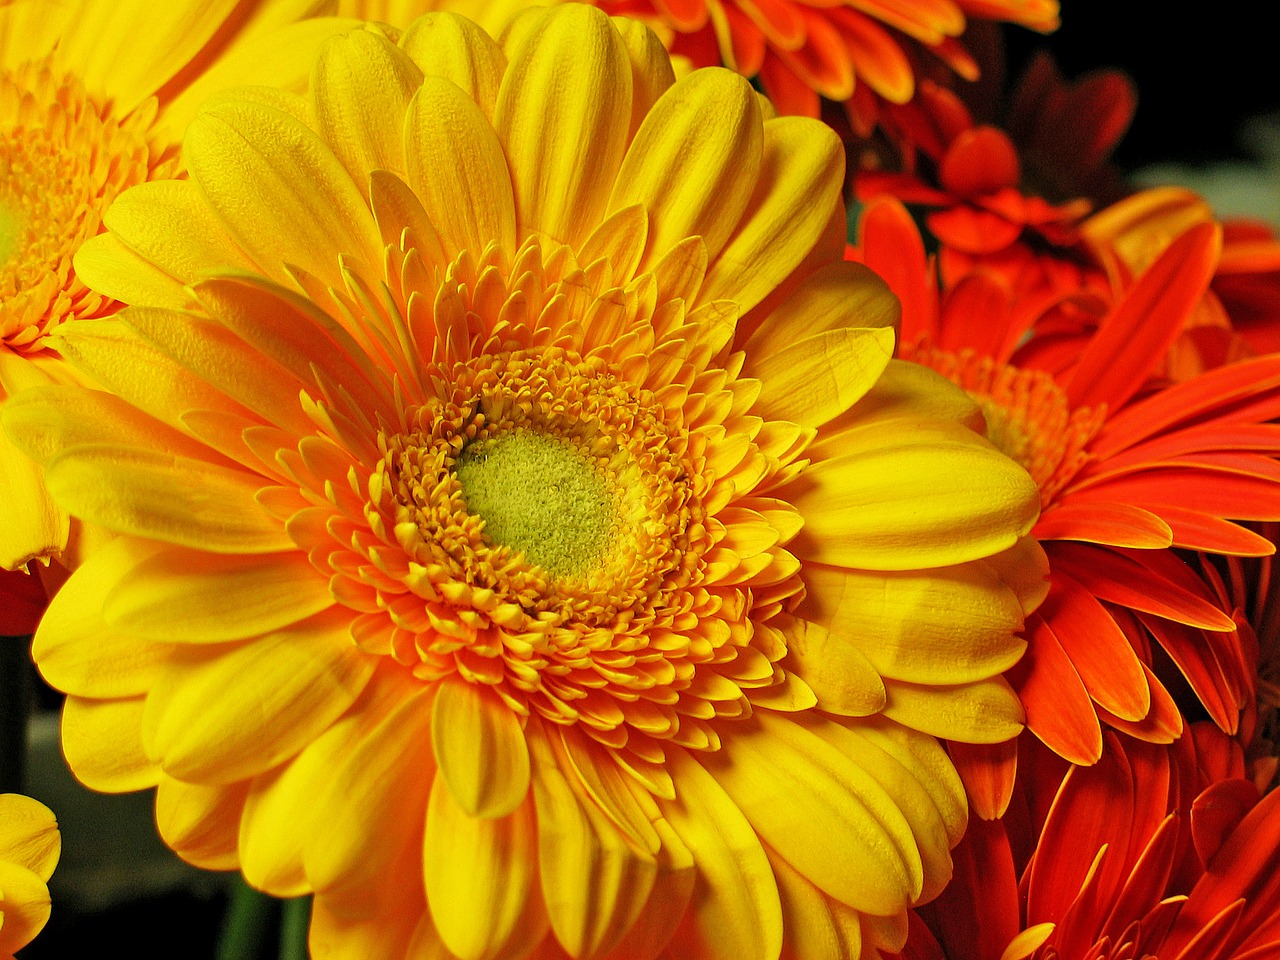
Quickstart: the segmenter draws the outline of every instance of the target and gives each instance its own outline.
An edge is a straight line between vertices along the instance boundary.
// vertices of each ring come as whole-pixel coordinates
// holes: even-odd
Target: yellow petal
[[[166,547],[130,569],[107,598],[103,608],[104,620],[114,629],[155,641],[203,643],[236,640],[264,634],[297,622],[332,606],[334,602],[328,588],[328,581],[300,551],[262,556],[218,556],[177,547]]]
[[[801,559],[838,566],[880,570],[903,570],[949,565],[984,557],[1013,546],[1018,537],[1027,532],[1038,514],[1038,495],[1033,481],[1021,467],[975,435],[960,442],[931,442],[924,433],[906,434],[885,424],[873,446],[871,442],[845,455],[812,464],[787,490],[787,497],[805,518],[805,527],[788,548]]]
[[[1013,665],[1020,658],[1026,643],[1015,635],[1023,623],[1023,611],[1017,596],[984,560],[952,567],[926,571],[878,572],[841,569],[814,563],[805,567],[806,596],[797,613],[828,628],[863,654],[879,675],[917,683],[962,683],[993,676]],[[961,633],[965,642],[956,642]]]
[[[61,849],[61,840],[55,815],[44,804],[20,794],[0,794],[0,861],[18,865],[32,872],[42,880],[47,881],[58,861]]]
[[[169,651],[167,646],[110,629],[102,619],[102,606],[123,575],[140,560],[160,549],[158,544],[141,542],[122,536],[101,547],[76,569],[66,585],[55,595],[42,618],[33,641],[32,656],[45,679],[59,690],[70,694],[94,698],[128,697],[145,693],[155,683]]]
[[[114,234],[104,233],[88,239],[74,255],[73,262],[78,279],[89,287],[123,303],[135,303],[177,309],[189,308],[192,300],[180,282],[128,247]]]
[[[452,82],[438,77],[426,77],[406,112],[404,139],[409,183],[441,237],[451,258],[465,248],[476,258],[492,240],[503,250],[514,251],[516,242],[516,218],[511,179],[499,139],[480,108]]]
[[[224,785],[188,784],[161,773],[156,794],[156,823],[160,834],[167,844],[190,863],[207,870],[230,870],[238,867],[237,839],[240,819],[247,793],[247,781]]]
[[[473,818],[459,807],[441,777],[437,777],[430,794],[423,854],[427,900],[437,931],[449,950],[461,960],[491,960],[496,957],[520,955],[537,944],[547,929],[537,884],[537,832],[532,801],[528,798],[507,816],[499,818]]]
[[[231,648],[194,648],[190,658],[166,671],[147,698],[142,732],[144,747],[172,776],[201,782],[224,783],[253,776],[294,756],[347,710],[367,684],[379,658],[364,654],[350,642],[349,629],[350,613],[319,614],[318,617]]]
[[[1021,705],[1009,684],[1001,676],[979,682],[954,686],[922,685],[886,680],[887,702],[883,715],[906,726],[938,737],[972,743],[996,743],[1010,739],[1021,732],[1024,717]]]
[[[4,921],[0,932],[0,954],[12,956],[13,952],[26,945],[45,926],[50,914],[50,897],[46,885],[35,873],[20,865],[0,860],[0,889],[4,894],[4,899],[0,901],[0,920]]]
[[[143,0],[86,0],[79,5],[60,38],[59,51],[74,68],[88,90],[105,101],[114,103],[121,116],[152,94],[194,58],[237,7],[236,0],[212,0],[208,3],[157,5]]]
[[[66,547],[69,530],[69,519],[46,491],[44,470],[13,442],[4,430],[0,430],[0,502],[5,504],[5,520],[0,529],[0,569],[14,570],[35,559],[55,557]]]
[[[818,427],[847,410],[863,396],[877,380],[892,356],[894,345],[894,332],[890,327],[875,328],[845,328],[821,332],[770,353],[749,355],[742,375],[761,380],[762,388],[752,412],[766,419],[787,421],[809,427]]]
[[[843,716],[869,716],[882,709],[885,702],[885,690],[879,674],[859,650],[856,632],[831,631],[819,624],[794,617],[783,630],[787,637],[788,664],[817,696],[817,708]]]
[[[454,678],[441,682],[437,689],[431,724],[431,736],[437,765],[460,807],[470,816],[503,817],[522,802],[528,790],[530,771],[528,750],[520,719],[496,694],[480,685]]]
[[[725,738],[723,750],[703,762],[739,807],[764,841],[823,892],[860,911],[884,915],[905,908],[921,893],[924,871],[909,826],[893,799],[851,758],[790,717],[763,709],[753,716],[758,728]]]
[[[788,955],[796,960],[858,960],[862,955],[861,929],[857,913],[827,896],[779,855],[770,851],[770,862],[777,880],[787,933]]]
[[[713,261],[699,300],[734,299],[745,313],[776,288],[804,259],[823,235],[833,207],[839,200],[844,171],[844,153],[838,137],[825,125],[804,117],[783,117],[764,123],[763,152],[753,192],[736,229]]]
[[[673,86],[661,97],[645,119],[625,155],[608,203],[610,213],[639,202],[648,211],[650,220],[649,242],[644,263],[655,264],[676,244],[690,236],[701,236],[713,260],[748,207],[760,161],[763,135],[760,111],[753,92],[743,78],[726,70],[715,68],[694,72]],[[734,291],[723,295],[735,300]]]
[[[80,781],[94,790],[116,793],[133,791],[155,786],[160,776],[159,766],[147,758],[142,749],[140,731],[144,698],[140,696],[113,700],[92,700],[69,696],[64,703],[61,726],[62,749],[68,765]]]
[[[385,169],[404,177],[403,118],[409,101],[422,80],[422,73],[413,62],[382,35],[370,30],[357,30],[333,38],[325,44],[316,62],[312,78],[312,93],[317,129],[344,166],[354,183],[361,186],[374,169]]]
[[[424,74],[449,80],[470,96],[492,122],[500,84],[507,62],[506,56],[496,42],[472,20],[451,12],[424,13],[413,21],[400,39],[400,47],[416,64]]]
[[[826,265],[805,279],[767,318],[744,343],[743,348],[749,357],[768,357],[818,333],[850,327],[871,328],[897,328],[900,315],[899,302],[884,282],[864,265],[841,261]]]
[[[231,236],[272,279],[287,280],[284,264],[294,264],[339,289],[343,288],[336,251],[345,253],[354,267],[366,277],[379,277],[382,247],[375,223],[363,197],[364,183],[357,186],[319,136],[295,118],[279,110],[253,102],[224,98],[208,104],[188,126],[183,152],[192,176]]]
[[[715,778],[682,748],[667,748],[668,766],[676,786],[676,800],[658,802],[669,823],[694,857],[698,874],[698,889],[676,935],[672,950],[684,960],[719,960],[730,957],[746,960],[777,960],[783,943],[783,917],[776,881],[757,833]]]
[[[542,733],[530,739],[537,756],[533,766],[533,793],[536,808],[540,881],[549,920],[557,940],[572,957],[597,960],[610,952],[629,931],[648,899],[659,873],[656,859],[628,845],[619,831],[590,802],[582,803],[559,766]]]
[[[632,74],[631,114],[626,140],[629,144],[645,118],[659,99],[676,82],[670,55],[652,29],[637,20],[627,17],[614,17],[611,22],[622,38],[629,57]]]
[[[46,483],[51,494],[65,509],[83,519],[119,532],[217,553],[267,553],[295,548],[283,525],[258,504],[254,496],[265,485],[261,477],[202,461],[156,451],[103,445],[74,446],[54,457],[46,467]]]
[[[493,122],[508,158],[521,233],[539,232],[576,247],[599,224],[625,150],[631,111],[631,67],[624,42],[605,14],[590,5],[578,4],[549,10],[514,49],[499,94]]]
[[[304,752],[279,768],[255,778],[246,797],[240,821],[237,844],[240,868],[247,882],[273,896],[285,898],[300,896],[312,891],[303,867],[303,848],[310,837],[325,830],[327,825],[318,818],[315,805],[311,801],[328,781],[331,770],[324,767],[329,755],[317,756]]]
[[[420,824],[435,774],[427,732],[431,708],[430,689],[407,673],[382,674],[359,702],[303,753],[317,755],[329,771],[322,789],[298,796],[296,800],[315,809],[317,823],[344,823],[343,830],[322,830],[309,836],[302,855],[307,877],[317,890],[343,894],[354,890],[362,895],[384,877],[395,877],[398,857],[411,858],[416,873],[422,860],[420,837],[416,830],[400,830],[388,835],[387,824]]]

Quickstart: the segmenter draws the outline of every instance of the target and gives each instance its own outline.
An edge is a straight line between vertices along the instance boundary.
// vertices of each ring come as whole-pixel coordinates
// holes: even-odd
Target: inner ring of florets
[[[607,625],[659,602],[664,592],[688,581],[697,564],[696,532],[701,514],[696,487],[684,462],[685,440],[673,415],[654,399],[621,380],[601,361],[581,359],[560,349],[482,357],[458,364],[436,395],[410,412],[404,432],[379,434],[381,457],[369,481],[370,500],[411,558],[438,581],[491,593],[539,624]]]

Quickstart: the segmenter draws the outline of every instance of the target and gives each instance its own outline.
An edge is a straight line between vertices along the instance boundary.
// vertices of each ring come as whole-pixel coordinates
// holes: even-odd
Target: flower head
[[[1035,488],[1023,470],[978,435],[975,404],[931,370],[891,360],[895,301],[866,269],[842,262],[841,147],[832,131],[808,118],[765,118],[750,85],[728,70],[697,71],[676,83],[662,45],[640,25],[570,4],[522,17],[501,48],[469,21],[441,13],[416,21],[393,43],[372,26],[332,40],[317,61],[309,101],[257,90],[212,101],[190,125],[184,148],[191,180],[146,184],[123,195],[76,264],[108,295],[127,296],[148,275],[152,294],[110,323],[81,322],[58,334],[59,351],[114,392],[48,387],[11,400],[4,424],[45,467],[51,491],[67,509],[121,534],[73,573],[43,619],[34,652],[44,676],[67,692],[63,746],[78,775],[104,790],[158,785],[156,817],[169,844],[197,864],[241,868],[252,883],[282,896],[317,891],[312,947],[318,956],[403,956],[408,944],[471,958],[520,956],[539,942],[553,955],[654,957],[670,942],[681,956],[777,958],[784,942],[898,943],[907,905],[937,894],[964,817],[963,792],[934,736],[1002,741],[1021,728],[1018,702],[999,675],[1022,653],[1014,632],[1042,592],[1043,556],[1024,536],[1036,514]],[[100,253],[120,247],[139,258],[123,268]]]
[[[1229,609],[1171,547],[1244,557],[1270,554],[1275,546],[1237,521],[1265,520],[1277,516],[1280,434],[1270,421],[1280,412],[1280,360],[1260,358],[1169,385],[1155,372],[1206,291],[1218,256],[1218,233],[1206,223],[1179,236],[1118,298],[1089,336],[1066,340],[1076,351],[1064,350],[1057,335],[1040,327],[1026,337],[1015,293],[997,277],[979,271],[936,293],[914,227],[896,202],[882,201],[867,208],[860,255],[902,293],[904,308],[902,353],[946,374],[981,403],[993,439],[1028,468],[1040,488],[1042,514],[1033,532],[1050,558],[1049,598],[1027,622],[1028,655],[1009,674],[1026,707],[1028,728],[1059,754],[1074,763],[1091,764],[1102,754],[1102,722],[1143,739],[1166,742],[1181,733],[1183,718],[1156,670],[1165,654],[1221,728],[1232,732],[1252,698],[1246,652]],[[1006,765],[983,811],[994,815],[1007,799],[1014,758],[1008,747],[998,761]],[[988,750],[979,758],[962,748],[956,755],[966,770],[998,762]]]
[[[47,884],[60,855],[61,843],[57,823],[52,813],[39,802],[18,794],[0,794],[0,957],[10,960],[15,952],[30,942],[46,924],[50,911],[50,902]]]
[[[20,0],[0,5],[0,400],[25,386],[60,381],[70,375],[47,346],[48,336],[70,320],[108,316],[117,305],[85,286],[72,263],[82,242],[101,232],[103,212],[120,192],[139,183],[174,176],[179,168],[177,142],[200,97],[226,84],[247,82],[300,83],[319,39],[335,29],[331,19],[317,19],[280,29],[323,4],[278,0],[239,4],[156,4],[138,0]],[[59,555],[68,546],[68,519],[46,496],[38,469],[0,437],[0,500],[12,507],[0,532],[0,570]]]

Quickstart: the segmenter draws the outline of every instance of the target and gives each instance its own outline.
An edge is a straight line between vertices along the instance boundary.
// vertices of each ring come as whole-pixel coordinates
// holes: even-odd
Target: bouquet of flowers
[[[23,794],[24,685],[33,666],[61,699],[61,749],[74,776],[97,792],[152,791],[159,837],[188,864],[244,877],[239,904],[286,899],[281,956],[366,960],[1257,960],[1280,955],[1280,622],[1272,570],[1280,519],[1280,244],[1265,223],[1222,219],[1191,189],[1134,187],[1109,160],[1135,109],[1134,87],[1116,71],[1069,81],[1044,57],[1008,88],[1000,84],[1000,25],[1053,31],[1057,0],[598,0],[594,3],[463,0],[7,0],[0,5],[0,689],[5,706],[0,814],[0,957],[26,946],[49,918],[58,812]],[[220,957],[263,956],[259,931],[224,943]]]

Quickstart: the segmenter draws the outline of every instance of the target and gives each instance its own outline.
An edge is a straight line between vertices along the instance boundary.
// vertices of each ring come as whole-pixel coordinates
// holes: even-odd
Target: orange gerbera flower
[[[1060,771],[1033,758],[1024,765],[1028,778],[1004,821],[973,820],[956,854],[957,878],[934,904],[918,910],[902,960],[937,960],[960,957],[976,960],[1130,960],[1138,957],[1201,960],[1272,956],[1280,946],[1280,877],[1275,870],[1276,851],[1280,848],[1280,791],[1259,800],[1258,790],[1243,777],[1239,752],[1215,729],[1202,725],[1173,748],[1148,745],[1107,733],[1105,754],[1097,765]]]
[[[240,83],[303,84],[316,45],[336,27],[331,18],[301,20],[327,7],[323,0],[257,0],[159,4],[146,0],[20,0],[0,4],[0,402],[20,388],[64,380],[70,375],[47,345],[47,336],[69,320],[110,315],[119,305],[86,288],[73,266],[72,258],[85,240],[101,232],[103,214],[115,196],[133,184],[173,176],[178,170],[178,141],[199,100],[217,88]],[[69,540],[68,518],[46,494],[39,469],[0,435],[0,501],[7,509],[0,531],[0,570],[61,555]]]
[[[1201,224],[1177,239],[1117,300],[1069,366],[1045,370],[1042,334],[1025,341],[1014,294],[998,276],[978,272],[937,293],[917,230],[900,204],[884,199],[870,205],[862,218],[860,258],[885,277],[903,301],[902,355],[934,367],[970,392],[984,408],[993,438],[1027,467],[1039,485],[1043,514],[1033,532],[1051,558],[1050,597],[1027,624],[1028,654],[1009,674],[1023,701],[1030,730],[1073,763],[1094,763],[1102,752],[1102,722],[1156,742],[1177,737],[1183,722],[1165,686],[1153,671],[1167,653],[1219,727],[1233,731],[1248,697],[1247,666],[1234,623],[1199,577],[1169,548],[1176,547],[1251,557],[1274,552],[1270,541],[1231,521],[1280,518],[1280,427],[1267,422],[1280,414],[1280,356],[1256,359],[1159,389],[1149,379],[1204,294],[1217,262],[1219,238],[1213,225]],[[1002,774],[985,810],[996,811],[1010,783],[1012,754],[1005,748]]]

